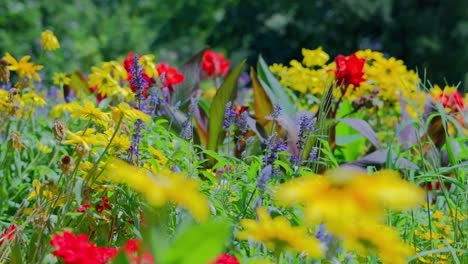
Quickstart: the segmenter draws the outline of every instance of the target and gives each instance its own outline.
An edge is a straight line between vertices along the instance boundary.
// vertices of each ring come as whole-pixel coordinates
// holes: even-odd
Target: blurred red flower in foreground
[[[203,54],[202,63],[202,69],[206,74],[209,77],[213,78],[219,76],[225,77],[227,74],[230,67],[230,61],[227,59],[225,59],[223,54],[221,53],[216,53],[212,50],[208,50]]]
[[[64,231],[62,235],[55,234],[51,239],[50,243],[55,249],[53,255],[62,259],[65,263],[70,264],[78,264],[82,263],[97,264],[104,264],[110,261],[118,253],[117,249],[113,248],[101,247],[97,247],[93,242],[88,242],[88,238],[85,234],[81,234],[76,236],[68,231]]]
[[[11,241],[15,235],[16,233],[16,225],[11,225],[10,227],[6,228],[3,232],[1,237],[0,238],[0,246],[2,245],[5,240]]]
[[[232,256],[231,256],[228,254],[221,254],[215,261],[210,264],[240,264],[236,257]]]
[[[154,262],[153,257],[150,253],[146,252],[140,255],[141,250],[140,249],[141,245],[141,241],[134,239],[130,239],[122,249],[127,255],[131,263],[146,264],[153,264]]]
[[[53,255],[62,259],[65,264],[78,264],[82,263],[95,264],[103,264],[108,263],[118,254],[119,249],[104,247],[98,247],[93,243],[88,241],[87,235],[83,234],[75,235],[68,231],[64,231],[62,235],[56,234],[51,239],[50,243],[55,249]],[[134,239],[129,239],[125,246],[120,249],[121,250],[128,256],[130,263],[135,264],[154,264],[153,256],[149,252],[141,253],[141,241]]]
[[[352,56],[346,57],[342,55],[338,55],[335,59],[336,67],[335,74],[337,81],[338,86],[343,84],[347,86],[347,85],[351,84],[355,86],[360,86],[358,85],[366,80],[363,78],[364,72],[365,59],[360,59],[354,54],[350,55]]]

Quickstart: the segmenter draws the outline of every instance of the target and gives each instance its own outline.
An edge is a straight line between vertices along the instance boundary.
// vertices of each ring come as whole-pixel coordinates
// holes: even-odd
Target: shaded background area
[[[84,0],[64,1],[60,0],[36,1],[31,0],[15,1],[0,0],[0,54],[10,51],[16,58],[26,54],[40,55],[38,46],[40,33],[46,29],[52,29],[60,41],[63,48],[52,54],[46,54],[48,71],[70,71],[80,68],[86,70],[98,62],[114,59],[131,51],[158,54],[160,60],[181,62],[206,45],[226,53],[235,62],[247,57],[250,64],[254,64],[259,54],[263,55],[269,63],[278,62],[285,63],[294,58],[301,58],[301,47],[314,48],[321,46],[333,57],[341,53],[347,55],[358,49],[370,48],[404,60],[408,66],[419,71],[422,77],[427,70],[428,79],[435,83],[462,84],[461,91],[468,91],[468,1],[464,0],[374,0],[296,1],[292,3],[286,0],[228,0],[224,1],[210,0],[118,0]]]

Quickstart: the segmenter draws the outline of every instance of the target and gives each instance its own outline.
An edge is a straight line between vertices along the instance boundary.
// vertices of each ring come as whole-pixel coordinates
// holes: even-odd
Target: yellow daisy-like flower
[[[156,66],[154,62],[155,58],[155,56],[151,54],[147,54],[149,55],[144,55],[140,57],[139,62],[140,65],[142,65],[146,73],[150,78],[154,76],[154,77],[158,77],[158,73],[156,69]]]
[[[97,92],[104,96],[110,97],[116,94],[120,88],[118,81],[114,78],[108,70],[99,68],[97,67],[92,67],[92,72],[89,76],[89,80],[88,83],[90,87],[98,86]]]
[[[37,149],[44,154],[48,154],[52,152],[52,149],[50,147],[39,142],[37,142],[36,145]]]
[[[163,152],[155,148],[150,145],[148,146],[148,150],[153,157],[158,160],[158,163],[163,166],[167,164],[168,160],[169,159],[164,156]]]
[[[328,54],[322,50],[322,47],[318,47],[317,49],[313,50],[311,50],[303,48],[302,51],[302,55],[304,56],[303,60],[303,64],[308,67],[317,66],[322,66],[326,64],[329,59],[330,58]]]
[[[85,101],[83,106],[77,107],[70,112],[71,116],[76,118],[80,118],[84,120],[89,120],[97,124],[107,127],[108,124],[110,120],[109,114],[102,112],[99,108],[95,107],[94,103],[90,101]]]
[[[111,62],[106,62],[102,63],[102,66],[103,70],[109,73],[113,76],[114,79],[122,79],[126,80],[127,78],[127,72],[121,63],[119,63],[115,61],[109,61]]]
[[[47,105],[47,104],[45,100],[42,96],[37,95],[35,92],[31,91],[27,92],[29,93],[22,94],[24,95],[21,98],[21,99],[25,105],[29,106],[27,107],[36,106],[43,107]]]
[[[56,85],[63,86],[61,85],[66,85],[70,84],[71,80],[65,73],[55,73],[53,77],[53,83]]]
[[[81,144],[85,149],[89,151],[90,149],[90,145],[102,146],[106,146],[108,142],[107,138],[104,134],[100,134],[100,133],[95,134],[95,129],[91,128],[89,128],[85,131],[79,131],[75,133],[72,132],[68,130],[66,132],[68,136],[69,139],[62,141],[63,144],[68,145],[77,145]]]
[[[123,119],[130,122],[134,122],[138,119],[140,119],[147,123],[151,120],[150,116],[136,109],[131,108],[127,103],[125,103],[121,102],[117,107],[113,107],[112,110],[112,120],[117,123],[123,113]]]
[[[323,253],[319,241],[315,238],[308,236],[306,230],[301,227],[295,227],[291,226],[288,220],[283,217],[277,217],[272,219],[265,208],[259,208],[257,211],[258,220],[245,219],[241,220],[240,225],[244,229],[237,234],[237,238],[244,240],[250,239],[264,243],[270,250],[280,251],[285,250],[301,253],[306,252],[309,257],[316,258],[321,257]]]
[[[112,182],[124,183],[133,189],[143,194],[150,204],[158,208],[171,201],[191,212],[195,219],[199,221],[206,221],[209,217],[208,199],[198,191],[199,185],[195,180],[187,179],[182,175],[166,169],[151,172],[142,168],[138,168],[118,159],[111,158],[108,162],[103,175]]]
[[[42,81],[37,72],[37,71],[42,69],[44,67],[41,65],[36,65],[32,62],[28,62],[31,56],[27,55],[22,57],[19,62],[10,54],[8,53],[7,52],[4,58],[10,65],[9,68],[10,71],[15,71],[19,74],[20,78],[28,77],[30,79],[34,79],[38,81]]]
[[[114,136],[114,137],[111,144],[110,145],[109,152],[110,154],[119,153],[125,153],[129,148],[131,144],[131,142],[127,136],[120,134],[121,135],[118,134]],[[109,130],[104,133],[107,135],[109,142],[112,137],[114,133],[114,130]]]
[[[72,103],[68,103],[58,104],[53,107],[50,113],[50,116],[53,117],[58,118],[63,116],[65,112],[66,113],[69,113],[78,109],[81,107],[78,102],[70,102]]]
[[[52,51],[56,49],[60,48],[60,46],[59,42],[57,38],[52,31],[48,30],[45,31],[41,33],[41,41],[42,47],[46,50]]]

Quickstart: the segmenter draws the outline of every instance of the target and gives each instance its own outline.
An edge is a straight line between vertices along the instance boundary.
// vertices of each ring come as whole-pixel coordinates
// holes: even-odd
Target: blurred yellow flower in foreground
[[[418,205],[424,200],[424,192],[421,188],[402,179],[397,172],[386,170],[380,171],[370,175],[358,169],[350,167],[343,167],[328,172],[324,175],[307,175],[279,185],[276,189],[275,199],[282,205],[292,206],[298,204],[304,206],[304,216],[307,224],[319,224],[324,223],[333,234],[343,240],[348,249],[353,249],[364,255],[369,251],[376,251],[384,262],[395,259],[392,263],[404,263],[405,259],[411,254],[406,245],[400,241],[397,233],[390,228],[383,225],[386,207],[396,210],[409,209]]]
[[[44,49],[47,50],[52,51],[56,49],[60,48],[60,46],[59,42],[57,38],[52,31],[48,30],[45,31],[41,33],[41,43]]]
[[[150,204],[156,207],[160,207],[171,201],[191,212],[195,219],[199,221],[206,221],[209,217],[208,199],[198,191],[199,187],[198,183],[192,179],[187,179],[182,175],[171,171],[167,169],[161,169],[158,171],[151,171],[133,166],[121,160],[112,157],[107,163],[103,176],[113,182],[126,184],[131,188],[143,194]]]
[[[244,240],[249,239],[262,242],[271,250],[276,250],[279,252],[283,250],[288,250],[300,253],[305,252],[312,258],[320,258],[323,253],[321,249],[319,240],[315,238],[308,236],[306,230],[301,227],[293,227],[286,218],[282,217],[271,218],[265,208],[259,208],[257,211],[258,220],[243,219],[240,223],[244,230],[238,233],[237,237]]]

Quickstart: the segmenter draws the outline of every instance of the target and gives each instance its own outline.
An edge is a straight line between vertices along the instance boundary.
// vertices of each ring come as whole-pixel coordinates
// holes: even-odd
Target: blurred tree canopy
[[[339,54],[349,54],[358,49],[370,48],[404,60],[408,66],[418,70],[423,77],[426,70],[428,79],[435,83],[456,84],[462,80],[466,90],[468,81],[468,0],[354,0],[318,1],[300,0],[296,1],[278,0],[229,0],[225,1],[211,0],[80,0],[70,1],[52,0],[46,1],[32,0],[12,1],[0,0],[0,53],[10,52],[17,58],[27,53],[39,56],[40,50],[37,44],[42,30],[52,29],[61,42],[62,49],[52,55],[46,53],[54,71],[70,71],[81,67],[86,69],[100,61],[111,60],[130,51],[141,53],[158,53],[161,60],[185,59],[207,44],[219,50],[225,51],[235,62],[246,56],[252,65],[261,53],[269,63],[278,62],[286,63],[293,58],[300,58],[301,47],[314,48],[321,46],[333,57]]]

